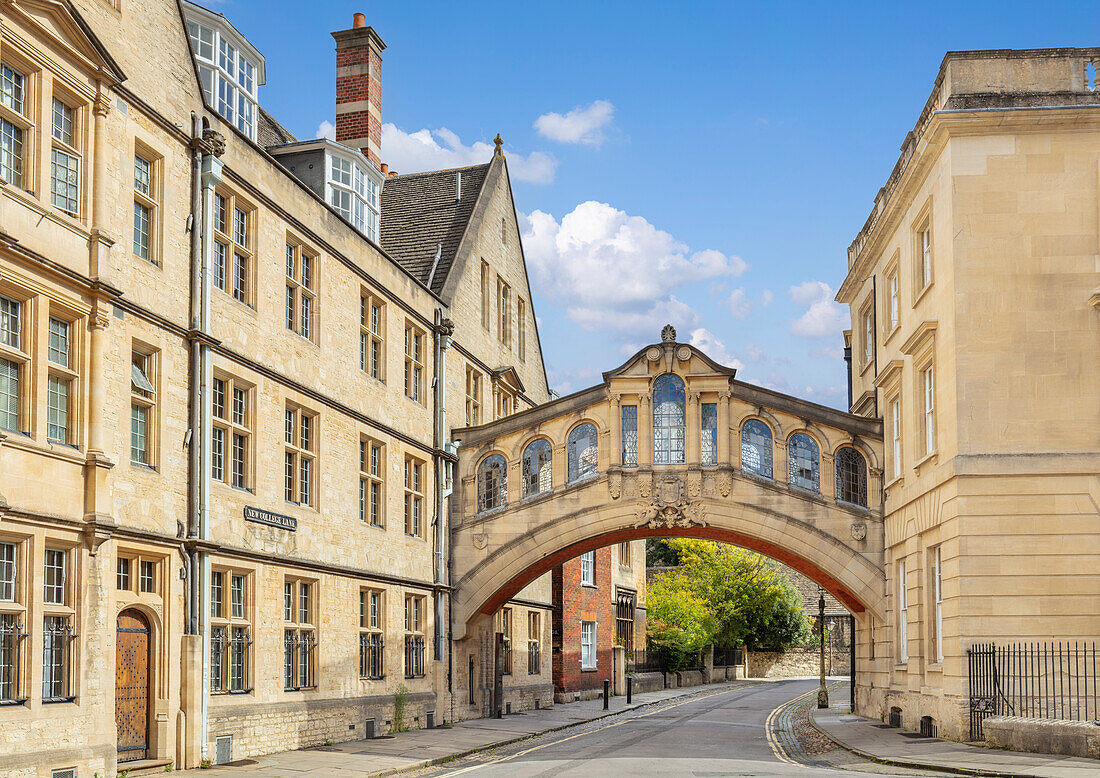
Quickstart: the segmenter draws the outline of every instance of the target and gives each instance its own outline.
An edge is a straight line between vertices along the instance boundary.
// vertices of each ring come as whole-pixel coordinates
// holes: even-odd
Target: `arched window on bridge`
[[[819,463],[819,453],[817,444],[810,436],[804,433],[796,433],[790,437],[788,444],[788,480],[790,485],[810,491],[820,492]]]
[[[500,454],[494,454],[484,459],[479,466],[477,475],[478,485],[478,512],[486,511],[505,506],[507,502],[507,465],[505,459]]]
[[[523,498],[549,491],[552,485],[552,453],[551,444],[546,439],[539,439],[532,442],[525,448],[522,461],[523,483]]]
[[[683,464],[685,460],[685,446],[686,406],[684,381],[676,374],[664,374],[655,381],[653,389],[653,418],[654,464]]]
[[[741,432],[741,452],[742,470],[762,477],[773,478],[773,438],[769,427],[763,422],[756,419],[750,419],[743,424]]]
[[[867,469],[864,457],[858,450],[851,446],[845,446],[838,450],[835,458],[836,480],[836,496],[837,500],[867,507]]]
[[[569,433],[567,449],[568,471],[568,481],[572,482],[594,476],[598,473],[598,434],[595,424],[587,422],[577,426]]]

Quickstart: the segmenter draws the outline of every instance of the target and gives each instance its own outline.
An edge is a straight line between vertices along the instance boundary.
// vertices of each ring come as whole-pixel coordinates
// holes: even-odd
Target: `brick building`
[[[551,572],[553,605],[552,651],[555,700],[562,702],[586,698],[602,691],[604,679],[612,679],[613,646],[621,644],[626,652],[645,647],[646,624],[645,601],[646,587],[645,540],[625,542],[591,551],[555,567]]]

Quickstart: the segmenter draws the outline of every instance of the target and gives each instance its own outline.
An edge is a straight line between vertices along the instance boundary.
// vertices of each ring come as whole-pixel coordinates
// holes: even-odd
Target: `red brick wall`
[[[339,68],[356,65],[369,64],[370,74],[350,75],[336,75],[336,105],[352,102],[367,101],[375,106],[381,117],[381,84],[380,79],[382,58],[365,40],[362,45],[339,49],[336,53],[336,66],[339,74]],[[368,138],[380,148],[381,140],[381,122],[366,110],[343,113],[338,110],[336,116],[336,141],[341,142]],[[376,154],[365,148],[361,149],[376,166],[381,163]]]
[[[552,571],[553,613],[553,641],[552,660],[553,680],[556,692],[567,692],[601,688],[604,680],[612,677],[612,648],[614,644],[616,625],[611,574],[612,548],[602,548],[595,552],[595,587],[581,585],[581,559],[576,558],[557,567]],[[580,664],[581,648],[581,621],[597,621],[597,667],[595,671],[582,670]]]

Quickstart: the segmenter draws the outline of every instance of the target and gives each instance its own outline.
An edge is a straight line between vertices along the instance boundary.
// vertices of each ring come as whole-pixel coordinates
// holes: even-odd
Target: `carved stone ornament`
[[[697,498],[702,494],[702,475],[699,471],[688,472],[688,492],[690,497]]]
[[[677,334],[675,328],[670,324],[666,324],[662,330],[661,336],[662,342],[671,343],[675,342]]]
[[[679,477],[671,476],[661,479],[658,483],[655,497],[650,503],[639,509],[634,528],[662,529],[700,527],[706,527],[707,523],[703,517],[703,507],[701,503],[691,501],[687,498],[684,482]]]
[[[454,322],[449,318],[442,318],[437,326],[437,331],[439,334],[449,336],[454,334],[455,326]]]
[[[727,497],[731,494],[732,488],[732,477],[730,473],[726,472],[720,472],[717,476],[717,486],[719,494],[723,497]]]
[[[654,362],[659,361],[661,357],[661,350],[656,347],[652,347],[647,350],[646,356],[648,360]]]
[[[488,533],[477,533],[472,536],[473,543],[476,548],[483,551],[488,545]]]
[[[691,356],[691,350],[686,346],[682,346],[676,350],[676,355],[677,359],[683,362],[685,362],[689,360]]]
[[[225,151],[225,139],[223,135],[212,128],[205,128],[201,140],[197,140],[196,143],[202,152],[207,154],[211,154],[217,157],[221,157]]]
[[[647,475],[643,475],[638,478],[638,495],[644,499],[649,499],[651,492],[651,478]]]
[[[861,541],[865,539],[867,534],[867,526],[865,522],[856,521],[852,523],[850,527],[850,531],[852,539],[857,541]]]
[[[613,471],[609,473],[608,482],[609,495],[613,500],[617,500],[620,498],[622,491],[622,473]]]

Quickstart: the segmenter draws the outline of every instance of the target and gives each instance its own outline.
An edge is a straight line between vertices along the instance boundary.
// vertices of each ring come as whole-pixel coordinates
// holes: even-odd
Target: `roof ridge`
[[[460,172],[480,168],[488,168],[491,164],[491,160],[490,162],[452,168],[448,168],[430,171],[421,171],[412,173],[400,174],[392,174],[386,177],[386,181],[396,178],[409,178],[417,176],[421,176],[453,172]]]

